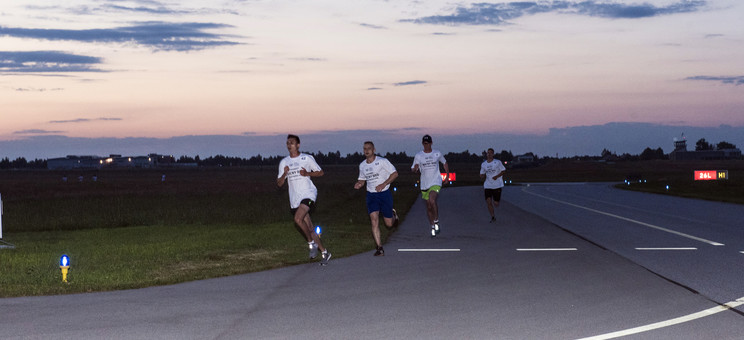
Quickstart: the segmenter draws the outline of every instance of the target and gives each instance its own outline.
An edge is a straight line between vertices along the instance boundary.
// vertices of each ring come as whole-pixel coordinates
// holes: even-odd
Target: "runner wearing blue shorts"
[[[393,208],[393,197],[390,188],[390,184],[398,177],[398,173],[390,161],[385,158],[376,155],[374,144],[370,141],[365,141],[363,147],[363,151],[366,159],[360,163],[358,180],[353,187],[358,190],[366,183],[367,193],[366,200],[368,213],[370,218],[373,237],[376,244],[376,251],[373,256],[384,256],[384,251],[381,242],[379,223],[379,215],[382,213],[385,225],[389,228],[397,227],[399,220],[396,212]]]

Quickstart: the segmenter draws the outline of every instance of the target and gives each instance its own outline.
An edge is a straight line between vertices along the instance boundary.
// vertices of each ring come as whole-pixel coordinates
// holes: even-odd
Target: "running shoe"
[[[434,227],[432,227],[431,230],[431,237],[436,237],[437,232],[436,231]]]
[[[440,230],[439,221],[435,221],[434,228],[435,233],[438,234],[440,233]]]
[[[376,249],[376,253],[375,251],[374,256],[384,256],[384,251],[383,247],[379,247]]]
[[[489,222],[490,223],[491,223],[495,222],[495,218],[496,217],[492,216]]]
[[[313,243],[309,244],[309,258],[312,259],[316,258],[318,254],[318,247],[316,243]]]
[[[327,265],[332,255],[330,252],[325,252],[327,253],[322,253],[322,258],[320,264],[322,266],[323,266]]]
[[[394,209],[392,209],[393,213],[393,217],[394,219],[393,224],[391,227],[387,227],[388,230],[394,229],[398,227],[399,223],[399,218],[396,210]]]

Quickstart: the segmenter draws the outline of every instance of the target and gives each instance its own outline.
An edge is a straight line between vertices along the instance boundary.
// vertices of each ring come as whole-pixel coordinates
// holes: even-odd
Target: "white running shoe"
[[[312,259],[316,258],[318,254],[318,248],[317,244],[313,242],[314,243],[309,244],[309,258]]]
[[[328,252],[320,254],[322,255],[322,259],[320,263],[321,266],[323,266],[327,265],[331,257],[331,253],[329,252]]]

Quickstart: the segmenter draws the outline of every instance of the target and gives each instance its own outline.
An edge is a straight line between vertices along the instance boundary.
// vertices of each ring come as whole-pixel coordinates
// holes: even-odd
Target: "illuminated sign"
[[[698,181],[699,180],[728,180],[728,170],[695,170],[694,173],[694,180]]]
[[[456,174],[454,173],[449,173],[449,181],[452,182],[456,181]],[[442,180],[444,180],[447,174],[448,173],[440,173]]]

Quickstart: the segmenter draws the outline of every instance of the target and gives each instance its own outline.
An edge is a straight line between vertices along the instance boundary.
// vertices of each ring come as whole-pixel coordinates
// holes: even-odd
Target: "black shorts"
[[[495,202],[499,202],[501,198],[502,188],[497,188],[499,189],[484,189],[485,197],[485,199],[491,198]]]
[[[309,211],[308,212],[309,214],[314,212],[316,204],[314,203],[316,202],[310,199],[303,199],[300,204],[303,205],[303,204],[309,207]],[[295,215],[298,208],[291,208],[290,211],[292,216],[294,216]]]

